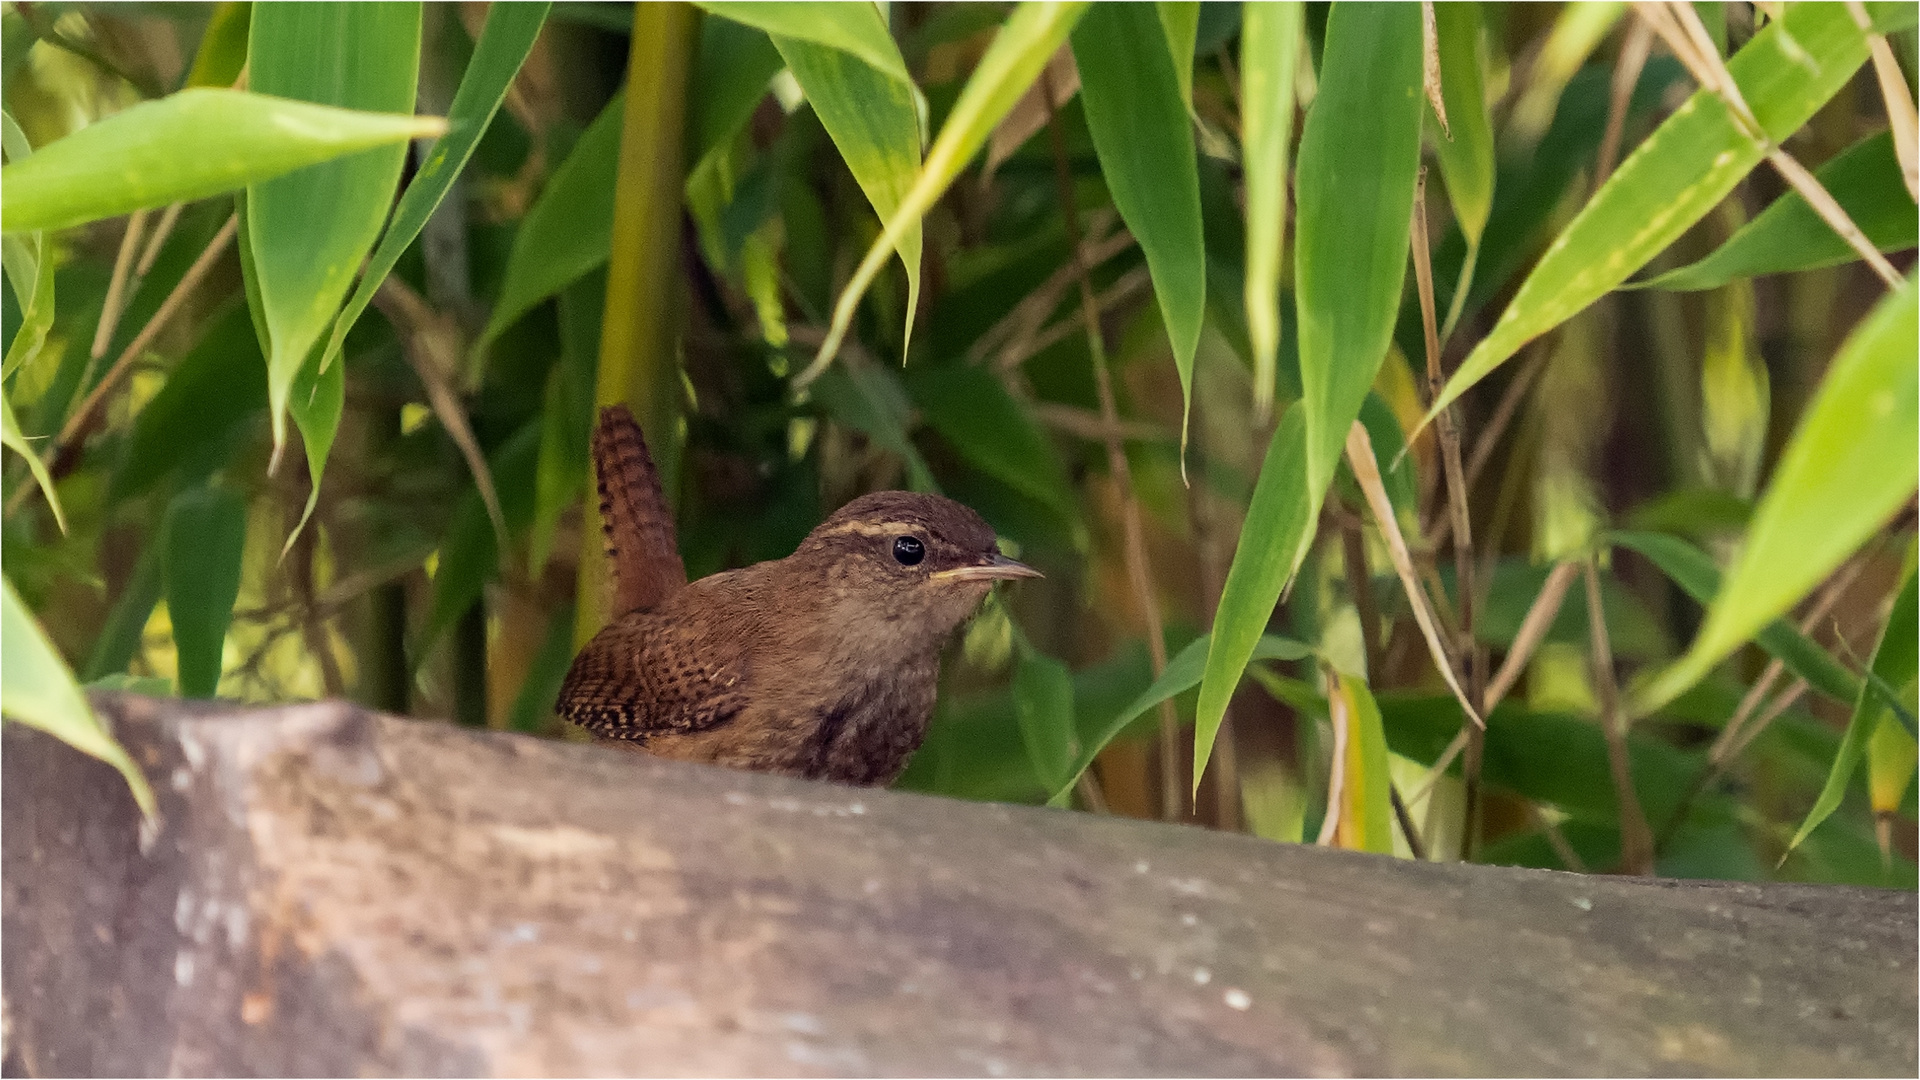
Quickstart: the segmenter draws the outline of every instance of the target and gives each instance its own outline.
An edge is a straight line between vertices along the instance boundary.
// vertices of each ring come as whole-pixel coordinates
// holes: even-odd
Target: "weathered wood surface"
[[[115,696],[100,700],[160,791],[165,824],[142,845],[135,811],[115,773],[15,724],[4,733],[4,989],[8,1072],[45,1075],[400,1074],[1914,1074],[1916,1070],[1916,903],[1912,894],[1857,889],[1633,881],[1484,867],[1415,864],[1154,824],[805,783],[384,717],[335,704],[243,711]]]

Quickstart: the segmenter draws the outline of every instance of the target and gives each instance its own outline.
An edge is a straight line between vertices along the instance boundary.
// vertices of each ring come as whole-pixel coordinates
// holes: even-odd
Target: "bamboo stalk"
[[[679,263],[687,81],[698,28],[699,13],[688,3],[634,4],[621,148],[595,397],[596,405],[628,403],[643,428],[669,502],[676,499],[680,460],[678,432],[682,387],[675,341],[684,286]],[[610,600],[596,497],[586,496],[576,609],[576,642],[583,644],[606,622]],[[589,468],[585,490],[591,494],[595,487]]]

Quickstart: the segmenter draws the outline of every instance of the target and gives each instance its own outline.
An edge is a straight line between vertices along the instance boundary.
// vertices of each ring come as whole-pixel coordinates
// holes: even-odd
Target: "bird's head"
[[[936,495],[889,491],[866,494],[840,508],[808,536],[792,558],[821,570],[837,603],[850,603],[904,636],[945,636],[971,615],[996,580],[1039,577],[1041,573],[1000,553],[993,530],[978,514],[958,502]]]

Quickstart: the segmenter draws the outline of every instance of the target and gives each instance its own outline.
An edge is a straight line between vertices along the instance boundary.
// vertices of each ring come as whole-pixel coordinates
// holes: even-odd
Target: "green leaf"
[[[148,537],[129,579],[123,587],[97,637],[80,675],[91,685],[112,675],[125,673],[133,657],[139,652],[145,628],[162,594],[163,540],[158,537]],[[158,694],[172,694],[172,685],[162,680],[163,687]]]
[[[557,169],[516,231],[499,297],[489,323],[472,349],[480,355],[500,333],[543,300],[607,261],[610,255],[614,194],[624,115],[624,94],[617,92],[578,140],[565,162]]]
[[[878,10],[872,3],[804,4],[702,0],[696,5],[714,14],[766,31],[775,37],[795,38],[852,55],[888,78],[911,85],[911,78]]]
[[[983,145],[1004,116],[1036,80],[1089,4],[1082,2],[1041,2],[1026,0],[1014,10],[972,72],[924,160],[915,184],[869,249],[836,302],[828,334],[814,360],[794,381],[800,389],[815,379],[832,360],[849,329],[857,304],[902,236],[915,227]],[[755,7],[782,7],[775,3]]]
[[[246,65],[252,4],[239,0],[224,0],[214,5],[184,83],[185,87],[230,87],[235,83]]]
[[[145,493],[175,468],[192,461],[208,473],[225,456],[230,432],[243,421],[256,416],[266,403],[265,366],[245,304],[233,303],[215,316],[203,339],[177,362],[158,392],[141,408],[108,485],[108,502],[116,504]]]
[[[0,377],[9,378],[40,353],[54,322],[54,291],[56,266],[43,233],[35,232],[25,235],[0,237],[0,260],[21,314],[21,320],[6,348],[4,361],[0,363]],[[0,111],[0,143],[9,162],[25,161],[32,156],[33,150],[26,136],[10,114]]]
[[[830,370],[811,386],[811,395],[835,421],[862,432],[876,444],[900,457],[907,470],[909,487],[914,491],[938,493],[939,487],[921,454],[908,437],[907,424],[912,405],[892,372],[873,364],[848,364]]]
[[[33,479],[47,500],[62,534],[67,531],[66,521],[52,479],[40,458],[33,450],[19,430],[9,401],[4,396],[0,396],[0,443],[26,460]]]
[[[1192,71],[1202,6],[1197,0],[1160,0],[1155,6],[1177,77],[1183,107],[1190,110],[1192,106]]]
[[[1863,684],[1842,741],[1819,796],[1782,854],[1782,860],[1838,808],[1871,735],[1891,710]],[[1891,686],[1900,687],[1914,680],[1920,649],[1920,593],[1915,590],[1920,580],[1910,568],[1883,629],[1871,666],[1875,675]]]
[[[268,360],[269,411],[276,457],[284,445],[286,412],[294,381],[325,334],[388,215],[407,150],[405,145],[392,145],[249,185],[246,205],[252,260],[270,341]],[[421,12],[417,1],[361,4],[265,3],[254,7],[249,46],[249,84],[259,92],[321,104],[389,112],[406,112],[414,104],[421,37]]]
[[[585,451],[588,437],[576,422],[582,396],[564,362],[555,364],[549,373],[541,409],[540,440],[535,473],[535,513],[529,541],[529,570],[537,579],[551,555],[560,517],[580,493],[580,481],[592,467]]]
[[[702,91],[689,100],[689,161],[696,163],[695,172],[710,153],[726,146],[748,121],[766,93],[770,82],[785,63],[765,31],[723,18],[702,20],[699,52],[695,62],[695,82]]]
[[[1314,518],[1306,485],[1305,409],[1297,404],[1284,413],[1269,443],[1216,611],[1195,716],[1195,786],[1203,773],[1229,701],[1255,651],[1284,586],[1302,559],[1311,536]]]
[[[1443,97],[1449,125],[1443,133],[1436,124],[1431,128],[1437,159],[1455,219],[1472,248],[1478,244],[1492,208],[1495,174],[1494,145],[1482,76],[1482,21],[1479,3],[1457,2],[1434,5]]]
[[[1644,715],[1699,680],[1714,664],[1795,603],[1870,536],[1913,493],[1920,478],[1920,459],[1913,450],[1920,437],[1920,359],[1917,355],[1916,285],[1912,278],[1884,298],[1844,343],[1783,453],[1756,510],[1744,543],[1689,652],[1638,695],[1637,712]]]
[[[1342,4],[1334,7],[1328,21],[1321,84],[1304,124],[1296,173],[1296,298],[1304,415],[1308,520],[1314,519],[1341,457],[1345,441],[1389,345],[1407,266],[1410,218],[1419,158],[1423,103],[1421,11],[1411,4]]]
[[[1858,260],[1856,251],[1828,225],[1797,191],[1788,191],[1709,255],[1698,261],[1626,287],[1689,290],[1713,289],[1737,278],[1810,269]],[[1881,252],[1914,248],[1920,228],[1916,205],[1904,186],[1890,133],[1883,130],[1856,143],[1817,170],[1815,176]]]
[[[155,798],[142,772],[91,710],[64,661],[8,580],[4,580],[0,601],[0,636],[8,643],[0,655],[0,709],[8,717],[51,734],[80,751],[111,764],[122,773],[137,804],[150,819],[155,813]]]
[[[926,420],[969,464],[1048,506],[1067,521],[1077,517],[1075,496],[1051,440],[1021,404],[1011,397],[996,377],[982,369],[963,364],[938,368],[917,367],[910,376],[907,385]]]
[[[345,364],[337,363],[323,367],[321,356],[312,356],[300,369],[289,392],[288,408],[301,434],[309,475],[309,493],[301,517],[283,545],[283,553],[290,550],[316,508],[326,463],[339,426],[345,403]]]
[[[45,146],[29,158],[8,164],[0,173],[7,196],[0,208],[0,229],[9,232],[64,228],[171,202],[197,199],[268,180],[313,165],[382,146],[397,160],[407,140],[440,134],[445,124],[438,118],[392,114],[412,108],[411,96],[396,106],[372,111],[326,107],[288,99],[294,89],[277,81],[261,82],[257,65],[252,78],[256,93],[211,89],[190,89],[132,107]],[[289,5],[266,4],[261,11]]]
[[[1572,317],[1621,283],[1706,214],[1764,157],[1767,148],[1741,130],[1721,96],[1701,89],[1664,122],[1620,166],[1554,242],[1524,282],[1491,333],[1472,350],[1430,408],[1426,422],[1535,337]],[[1847,82],[1868,56],[1865,38],[1843,6],[1805,3],[1788,6],[1782,19],[1768,23],[1727,65],[1768,139],[1778,144],[1796,131]]]
[[[1405,434],[1398,418],[1377,393],[1369,391],[1362,403],[1358,418],[1366,428],[1377,459],[1384,487],[1404,530],[1410,535],[1419,518],[1419,481],[1416,471],[1417,462],[1413,455],[1406,453]],[[1364,505],[1364,496],[1360,494],[1356,484],[1349,489],[1355,497],[1354,506]],[[1342,472],[1343,476],[1350,478],[1350,472]]]
[[[43,233],[36,232],[25,235],[0,237],[0,260],[21,314],[21,320],[6,348],[4,361],[0,363],[0,378],[9,378],[39,354],[52,328],[54,317],[54,290],[56,266]],[[10,114],[0,111],[0,144],[9,162],[25,161],[32,156],[33,150],[25,134]]]
[[[1020,731],[1036,774],[1048,791],[1056,791],[1071,784],[1067,777],[1078,748],[1077,732],[1074,722],[1074,687],[1072,673],[1063,662],[1039,653],[1021,640],[1012,688]]]
[[[534,486],[534,504],[528,544],[530,573],[537,579],[548,561],[563,513],[595,485],[589,450],[595,415],[593,383],[605,290],[605,275],[592,275],[563,291],[559,299],[560,355],[549,375],[542,407]]]
[[[40,232],[24,236],[7,236],[0,239],[0,246],[4,247],[7,275],[22,311],[22,320],[6,350],[4,361],[0,363],[0,375],[11,376],[40,354],[53,325],[55,314],[55,285],[56,263]]]
[[[1073,54],[1081,76],[1081,94],[1086,120],[1113,203],[1144,252],[1179,374],[1183,396],[1182,445],[1184,453],[1191,402],[1192,369],[1205,309],[1206,263],[1193,133],[1164,31],[1154,8],[1143,3],[1094,5],[1072,31]]]
[[[323,370],[338,356],[346,336],[402,254],[412,244],[454,184],[498,110],[545,23],[549,2],[530,2],[489,4],[487,19],[449,109],[447,133],[433,145],[399,201],[392,220],[344,310],[337,316],[321,363]],[[318,489],[318,470],[314,471],[314,488]]]
[[[860,55],[777,33],[772,39],[882,224],[892,218],[913,184],[920,167],[921,131],[914,84],[903,77],[905,68],[875,6],[858,3],[812,9],[832,12],[843,18],[864,11],[894,61],[887,67],[874,67]],[[917,222],[902,230],[895,245],[907,274],[908,294],[902,353],[905,357],[918,304],[921,278],[922,230]]]
[[[410,651],[412,667],[418,668],[443,633],[481,596],[486,582],[496,577],[501,569],[497,535],[478,491],[470,488],[456,507],[445,532],[433,578],[433,597],[426,624]],[[531,516],[542,421],[536,417],[488,456],[489,469],[498,486],[502,511],[510,530],[525,526]]]
[[[1334,765],[1345,770],[1339,831],[1342,846],[1349,849],[1392,855],[1394,820],[1391,804],[1388,748],[1380,710],[1364,680],[1348,674],[1339,674],[1340,694],[1346,700],[1348,725],[1346,759]]]
[[[1136,719],[1161,703],[1200,684],[1210,657],[1210,637],[1204,634],[1189,644],[1171,659],[1153,684],[1119,711],[1093,738],[1086,741],[1063,783],[1052,790],[1054,800],[1063,799],[1096,757]],[[1298,660],[1311,655],[1311,649],[1297,641],[1276,635],[1261,635],[1254,642],[1241,666],[1254,660]]]
[[[1244,285],[1246,316],[1254,366],[1254,399],[1257,416],[1271,413],[1281,332],[1280,287],[1294,105],[1295,67],[1300,55],[1304,5],[1294,0],[1276,0],[1245,7],[1241,34],[1242,158],[1245,172],[1246,266]]]
[[[1851,704],[1860,694],[1860,682],[1825,651],[1786,620],[1776,618],[1755,634],[1754,641],[1812,687],[1836,700]],[[1606,541],[1644,555],[1704,607],[1712,605],[1721,590],[1721,576],[1710,557],[1698,548],[1676,537],[1652,533],[1617,531],[1606,534]]]
[[[239,494],[219,487],[200,487],[183,492],[171,501],[165,516],[164,584],[177,652],[177,683],[182,697],[213,698],[220,680],[225,638],[240,585],[247,526],[245,501]]]
[[[1488,715],[1482,775],[1487,785],[1559,808],[1581,819],[1617,825],[1617,795],[1609,772],[1607,738],[1591,717],[1525,709],[1508,699]],[[1384,692],[1377,697],[1390,749],[1428,766],[1459,732],[1461,712],[1457,701],[1448,695],[1434,696]],[[1650,820],[1662,821],[1671,816],[1697,773],[1704,755],[1680,751],[1659,738],[1633,731],[1628,736],[1629,759],[1636,792]],[[1457,758],[1449,771],[1457,775],[1462,765]]]

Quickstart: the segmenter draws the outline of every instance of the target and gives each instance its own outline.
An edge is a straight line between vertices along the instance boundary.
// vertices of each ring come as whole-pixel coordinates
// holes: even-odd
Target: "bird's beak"
[[[949,582],[966,582],[1024,578],[1039,578],[1043,576],[1040,572],[1022,563],[998,554],[994,554],[975,565],[939,571],[931,575],[931,580]]]

